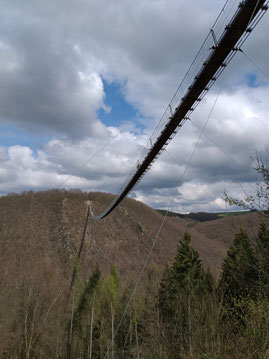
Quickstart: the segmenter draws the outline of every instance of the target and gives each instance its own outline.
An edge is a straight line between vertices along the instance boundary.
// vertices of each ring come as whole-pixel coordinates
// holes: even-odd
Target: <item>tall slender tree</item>
[[[179,294],[183,293],[190,295],[193,293],[203,293],[212,290],[213,286],[213,278],[210,272],[204,270],[198,253],[191,245],[191,236],[186,232],[183,236],[178,247],[174,261],[171,267],[166,266],[161,282],[159,292],[159,303],[161,311],[166,312],[174,306],[174,303],[177,299]]]
[[[265,222],[261,222],[258,234],[256,250],[255,252],[258,264],[259,270],[260,292],[260,296],[269,298],[269,230]]]
[[[181,240],[173,263],[171,268],[166,267],[164,272],[159,291],[159,308],[166,339],[169,347],[169,358],[177,358],[179,347],[187,355],[192,356],[192,342],[193,320],[195,320],[193,313],[193,306],[196,305],[196,298],[199,297],[202,301],[202,296],[212,290],[213,286],[213,279],[209,271],[205,271],[203,267],[197,251],[190,245],[191,239],[189,234],[185,233]]]
[[[247,232],[241,228],[236,235],[233,243],[227,253],[227,256],[224,261],[222,267],[222,271],[219,283],[219,286],[226,301],[232,302],[236,299],[239,299],[245,297],[250,297],[254,299],[257,295],[257,286],[259,282],[258,269],[257,261],[255,257],[254,251],[250,243]]]

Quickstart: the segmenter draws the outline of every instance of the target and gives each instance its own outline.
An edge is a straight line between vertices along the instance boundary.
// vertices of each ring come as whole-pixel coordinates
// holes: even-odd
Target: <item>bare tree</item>
[[[269,164],[268,160],[269,156],[268,150],[267,153],[266,158],[263,157],[256,152],[255,157],[251,157],[252,163],[254,168],[256,172],[256,184],[252,194],[245,193],[244,199],[239,199],[229,195],[225,189],[224,194],[224,200],[230,205],[236,205],[242,208],[249,210],[258,210],[265,214],[269,212]]]

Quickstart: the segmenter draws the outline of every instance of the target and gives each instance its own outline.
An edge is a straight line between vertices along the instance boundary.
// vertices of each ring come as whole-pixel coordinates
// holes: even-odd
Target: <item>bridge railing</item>
[[[187,72],[163,114],[152,134],[149,138],[139,157],[131,169],[126,179],[120,189],[119,194],[107,209],[100,216],[94,217],[99,219],[104,217],[113,210],[113,209],[143,176],[165,147],[190,116],[193,111],[222,72],[227,64],[230,62],[240,46],[244,43],[249,34],[259,21],[267,7],[269,1],[257,0],[257,9],[250,0],[241,1],[235,0],[228,0],[224,6]],[[229,30],[232,24],[239,14],[242,7],[247,8],[246,3],[253,9],[253,16],[250,15],[248,27],[240,30],[240,34],[236,39],[232,46],[237,46],[237,48],[230,48],[222,47],[226,52],[225,63],[219,63],[213,73],[211,69],[207,72],[215,74],[206,81],[207,85],[202,89],[198,88],[199,97],[192,101],[189,109],[184,112],[184,117],[177,122],[177,110],[185,105],[185,96],[195,93],[194,88],[197,92],[197,83],[202,77],[205,84],[204,71],[206,65],[208,69],[208,61],[210,61],[214,53],[219,51],[221,47],[218,48],[218,44],[225,40],[226,33],[232,34],[234,29]],[[138,169],[142,163],[142,170]],[[190,103],[190,99],[188,99],[187,103]],[[168,131],[172,128],[171,132]],[[165,132],[164,136],[161,135]]]
[[[195,78],[199,72],[203,64],[209,56],[217,42],[218,43],[226,27],[231,21],[238,7],[239,1],[237,0],[228,0],[219,15],[210,31],[186,74],[177,89],[173,97],[164,112],[135,163],[129,171],[126,179],[122,184],[120,188],[119,193],[124,189],[128,182],[130,177],[137,171],[137,166],[141,163],[156,141],[173,115],[176,108],[181,102],[184,95],[192,84]],[[191,116],[192,110],[187,113],[187,117]],[[199,103],[198,101],[193,108],[193,110]],[[202,96],[206,94],[207,90],[205,90]],[[181,123],[181,127],[184,123]]]

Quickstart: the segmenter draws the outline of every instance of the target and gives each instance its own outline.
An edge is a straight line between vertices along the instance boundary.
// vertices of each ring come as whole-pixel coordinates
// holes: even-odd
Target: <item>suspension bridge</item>
[[[268,8],[269,0],[246,0],[241,2],[228,0],[221,11],[195,58],[160,120],[157,126],[153,132],[138,161],[138,165],[135,165],[129,175],[118,194],[109,206],[99,215],[95,215],[90,206],[90,212],[92,217],[97,220],[103,219],[113,211],[141,179],[168,144],[187,120],[189,120],[192,113],[211,87],[229,64],[232,59],[237,52],[242,52],[241,47],[261,19]]]

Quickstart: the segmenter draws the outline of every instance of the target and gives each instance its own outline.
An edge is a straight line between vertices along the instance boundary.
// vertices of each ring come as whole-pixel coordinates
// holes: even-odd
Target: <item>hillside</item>
[[[25,262],[21,260],[24,256],[31,255],[38,258],[46,256],[49,260],[60,266],[64,263],[63,269],[68,272],[72,266],[78,252],[86,218],[87,205],[91,204],[95,213],[100,213],[111,200],[113,195],[101,193],[83,193],[79,191],[65,191],[53,190],[37,193],[28,192],[20,195],[10,195],[0,198],[0,235],[6,246],[1,248],[1,257],[5,254],[5,261],[11,256],[15,267],[20,268],[24,271]],[[82,255],[82,270],[85,275],[97,266],[106,274],[114,264],[118,269],[120,274],[123,278],[135,278],[142,267],[147,254],[156,235],[163,218],[162,214],[137,201],[127,198],[111,215],[101,221],[89,220]],[[251,213],[237,216],[228,216],[212,221],[201,222],[193,221],[189,218],[167,217],[153,253],[150,265],[155,268],[155,275],[159,276],[164,266],[173,259],[179,240],[186,230],[192,235],[192,244],[198,251],[205,264],[217,275],[226,252],[233,239],[234,235],[240,226],[246,228],[251,236],[255,235],[260,219],[258,213]]]
[[[16,358],[20,357],[28,359],[38,357],[51,358],[66,358],[66,345],[70,337],[70,319],[73,315],[75,307],[76,332],[73,336],[73,358],[83,349],[82,343],[89,343],[89,323],[92,319],[94,310],[95,330],[99,333],[95,340],[97,357],[103,357],[111,336],[111,319],[115,313],[117,322],[129,297],[157,233],[164,218],[162,214],[135,200],[127,199],[108,217],[102,221],[88,220],[80,262],[77,259],[84,231],[88,205],[98,214],[111,201],[112,195],[101,193],[83,193],[79,191],[68,191],[52,190],[38,193],[27,192],[19,195],[13,194],[0,198],[0,271],[1,275],[0,298],[1,317],[0,328],[0,358]],[[130,340],[130,348],[138,350],[137,342],[129,331],[138,312],[142,310],[139,322],[142,328],[139,334],[141,346],[146,336],[149,353],[156,347],[156,325],[160,325],[156,309],[156,300],[161,276],[165,265],[173,262],[180,238],[186,230],[191,234],[192,244],[197,250],[203,260],[205,268],[209,267],[214,275],[218,276],[223,258],[239,226],[247,228],[253,238],[255,235],[260,219],[257,212],[243,215],[224,217],[220,219],[204,222],[195,221],[189,218],[167,217],[148,266],[124,322],[122,335]],[[98,285],[90,296],[90,289],[93,284],[93,275],[98,276],[97,266],[101,270]],[[70,292],[71,277],[76,267],[76,281]],[[113,297],[111,288],[118,288],[118,297]],[[118,347],[124,348],[119,335]],[[208,314],[208,304],[204,301],[204,308]],[[111,269],[114,264],[116,268],[113,277]],[[218,307],[214,306],[215,313],[219,313]],[[200,305],[200,297],[196,303]]]

